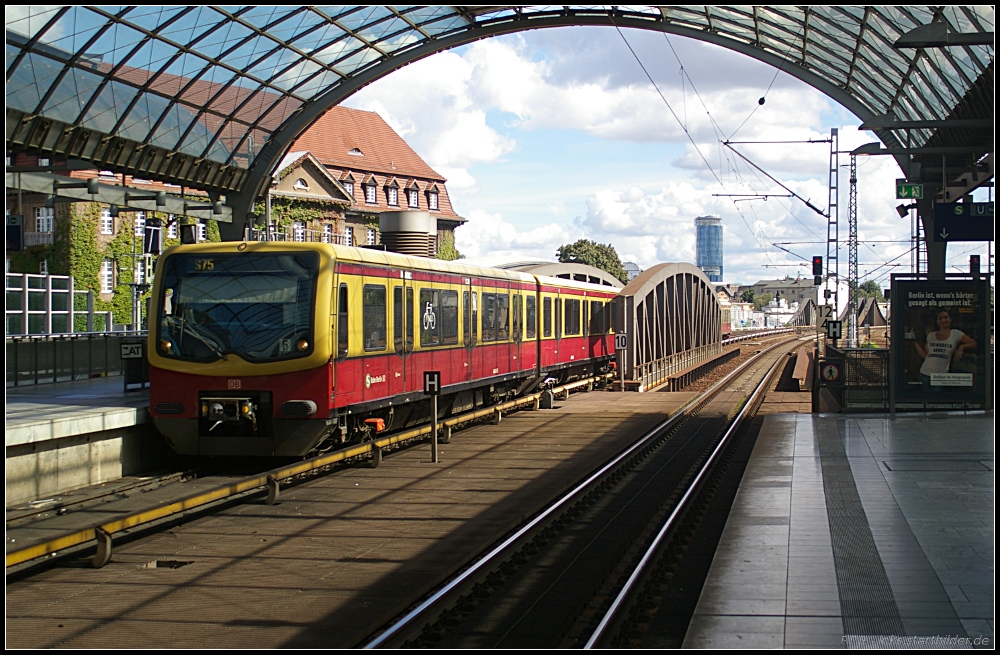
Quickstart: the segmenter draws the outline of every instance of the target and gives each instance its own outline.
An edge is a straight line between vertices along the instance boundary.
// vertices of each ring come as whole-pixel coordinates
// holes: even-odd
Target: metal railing
[[[844,357],[844,367],[843,406],[854,408],[864,407],[889,410],[889,350],[885,348],[875,349],[851,349],[842,349]]]
[[[31,335],[6,337],[6,387],[81,380],[96,377],[123,375],[122,344],[145,340],[145,331],[137,332],[89,333],[57,335]]]
[[[294,229],[290,231],[273,231],[250,229],[248,239],[252,241],[304,242],[315,243],[328,243],[336,245],[348,245],[348,236],[344,233],[327,233],[322,231],[306,229]]]
[[[648,389],[661,383],[673,375],[715,356],[721,354],[723,347],[721,343],[714,343],[674,354],[652,361],[635,365],[631,381],[641,383],[643,389]]]
[[[51,232],[24,232],[24,246],[29,247],[43,245],[51,245],[54,241],[54,234]]]

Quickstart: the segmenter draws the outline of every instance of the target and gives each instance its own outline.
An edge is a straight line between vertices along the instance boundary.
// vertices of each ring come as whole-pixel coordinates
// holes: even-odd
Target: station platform
[[[685,648],[994,648],[994,493],[995,433],[993,412],[878,415],[809,414],[767,414],[684,641]]]
[[[156,466],[155,462],[166,451],[148,417],[149,392],[147,388],[125,392],[124,378],[117,376],[48,384],[7,387],[5,393],[5,496],[7,508],[71,490],[107,482]]]

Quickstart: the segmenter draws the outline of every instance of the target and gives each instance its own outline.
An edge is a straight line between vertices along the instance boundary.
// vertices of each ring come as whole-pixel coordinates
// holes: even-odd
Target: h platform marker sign
[[[441,375],[440,371],[425,371],[424,376],[423,393],[426,395],[436,396],[440,394],[440,383]]]

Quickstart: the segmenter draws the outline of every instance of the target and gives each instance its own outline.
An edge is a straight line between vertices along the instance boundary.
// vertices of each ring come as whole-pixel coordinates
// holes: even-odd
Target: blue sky
[[[434,169],[446,177],[455,209],[470,221],[456,232],[457,248],[478,264],[530,259],[553,260],[558,246],[583,238],[613,245],[622,259],[646,268],[661,261],[694,261],[694,217],[712,213],[723,217],[726,281],[748,284],[760,279],[811,274],[807,262],[812,255],[825,255],[826,220],[795,198],[738,201],[715,193],[786,193],[720,145],[720,139],[759,141],[826,139],[834,127],[839,129],[841,151],[875,140],[874,134],[856,131],[859,120],[818,92],[785,73],[742,55],[689,39],[652,32],[581,27],[538,30],[484,40],[419,61],[363,89],[344,104],[380,113]],[[872,270],[885,287],[890,272],[908,272],[910,220],[897,217],[893,181],[902,175],[890,157],[859,158],[859,266],[862,279]],[[827,207],[828,144],[737,145],[739,151],[822,210]],[[959,244],[949,247],[949,264],[967,266],[969,252],[986,253],[985,245]],[[846,242],[848,170],[841,169],[841,236]],[[624,42],[622,33],[639,57],[641,67]],[[840,256],[846,276],[846,243]],[[894,258],[904,266],[885,267]]]

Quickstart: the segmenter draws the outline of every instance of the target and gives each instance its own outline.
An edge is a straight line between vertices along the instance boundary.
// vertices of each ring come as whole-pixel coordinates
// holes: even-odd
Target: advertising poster
[[[985,404],[987,364],[990,351],[989,309],[990,305],[989,287],[984,280],[966,279],[939,281],[893,280],[894,300],[892,310],[892,339],[897,370],[897,402],[958,403]]]

